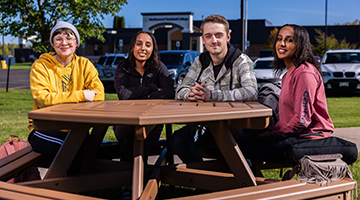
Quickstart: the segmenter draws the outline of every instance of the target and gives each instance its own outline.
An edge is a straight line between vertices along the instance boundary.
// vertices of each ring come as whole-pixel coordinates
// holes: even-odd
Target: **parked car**
[[[101,56],[95,65],[96,70],[97,68],[99,78],[103,78],[105,75],[104,73],[105,69],[104,71],[104,66],[103,66],[107,58],[107,56]]]
[[[321,63],[321,58],[318,56],[314,56],[315,59],[320,63]]]
[[[104,70],[105,77],[113,77],[115,73],[115,71],[119,63],[127,58],[126,54],[109,54],[108,53],[107,58],[104,64]]]
[[[171,76],[174,81],[174,87],[177,87],[177,85],[182,83],[183,80],[188,72],[188,70],[193,62],[194,62],[195,58],[200,55],[200,52],[196,51],[188,50],[173,50],[169,51],[160,51],[160,58],[161,60],[165,65],[168,69]]]
[[[97,70],[100,78],[111,77],[113,77],[115,72],[115,70],[120,62],[126,58],[128,56],[125,54],[107,54],[102,56],[101,56],[98,61],[95,65],[95,67]]]
[[[321,68],[322,72],[323,82],[325,86],[326,91],[331,92],[360,92],[360,49],[339,49],[337,50],[330,50],[326,51],[322,59]]]
[[[259,58],[255,60],[253,67],[254,67],[253,70],[255,72],[255,76],[257,80],[257,84],[259,89],[263,84],[271,82],[278,83],[276,84],[281,84],[281,80],[286,71],[284,71],[282,75],[279,78],[275,78],[275,74],[273,68],[272,62],[274,58],[275,57],[266,57],[262,58]]]
[[[99,77],[103,84],[105,88],[105,92],[109,93],[113,93],[115,92],[114,85],[114,77],[115,71],[119,63],[123,60],[127,58],[127,54],[108,54],[101,56],[98,61],[95,65],[96,70],[97,69]]]

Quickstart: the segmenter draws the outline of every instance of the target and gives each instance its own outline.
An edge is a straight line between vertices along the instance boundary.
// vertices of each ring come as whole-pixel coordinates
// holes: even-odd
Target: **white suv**
[[[327,91],[346,92],[360,92],[360,49],[340,49],[338,50],[330,50],[326,51],[323,57],[321,66],[323,79],[324,84]]]
[[[282,74],[281,74],[279,78],[276,78],[275,73],[273,69],[272,60],[273,62],[274,57],[262,57],[264,58],[259,58],[255,60],[253,67],[254,67],[253,70],[255,74],[257,81],[258,88],[260,88],[263,84],[271,82],[278,83],[280,86],[282,77],[283,77],[287,70],[284,70]]]

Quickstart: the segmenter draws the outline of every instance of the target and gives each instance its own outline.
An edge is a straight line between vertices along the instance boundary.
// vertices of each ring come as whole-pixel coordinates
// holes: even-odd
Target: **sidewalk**
[[[335,130],[333,134],[332,135],[352,142],[356,144],[358,148],[359,151],[360,147],[360,127],[348,127],[346,128],[335,128]]]

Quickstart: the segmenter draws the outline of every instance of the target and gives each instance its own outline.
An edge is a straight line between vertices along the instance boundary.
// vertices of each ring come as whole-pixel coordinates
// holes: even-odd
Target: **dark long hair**
[[[128,57],[125,62],[129,66],[131,71],[136,70],[136,65],[135,61],[136,61],[135,57],[133,53],[136,42],[137,37],[142,33],[148,34],[151,38],[153,43],[153,50],[148,60],[146,60],[145,67],[145,69],[154,74],[155,77],[157,73],[159,66],[159,58],[160,58],[157,44],[156,40],[153,34],[148,32],[142,31],[140,31],[136,33],[132,38],[128,55]]]
[[[280,30],[285,27],[288,26],[292,27],[294,31],[294,40],[296,48],[293,63],[297,69],[300,65],[305,64],[307,62],[315,66],[316,69],[321,73],[320,69],[320,65],[318,61],[315,59],[312,51],[311,46],[309,35],[305,28],[302,27],[294,24],[284,24],[278,32],[275,38],[275,40],[273,46],[274,59],[273,64],[276,76],[280,76],[285,69],[287,68],[283,59],[279,59],[276,52],[276,44]]]

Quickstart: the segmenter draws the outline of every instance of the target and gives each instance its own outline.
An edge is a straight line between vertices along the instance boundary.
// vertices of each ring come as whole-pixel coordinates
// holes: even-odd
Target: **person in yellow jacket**
[[[80,38],[77,29],[71,24],[60,20],[52,29],[50,35],[50,43],[56,52],[47,53],[43,54],[33,63],[30,74],[30,87],[34,100],[33,109],[40,109],[49,106],[64,103],[75,103],[89,101],[95,101],[104,100],[104,88],[102,83],[98,77],[98,73],[93,64],[87,58],[76,56],[75,51],[80,45]],[[56,131],[52,131],[40,132],[33,128],[30,120],[29,127],[31,131],[28,140],[35,151],[40,153],[44,156],[54,158],[62,144],[68,133],[60,130]]]

